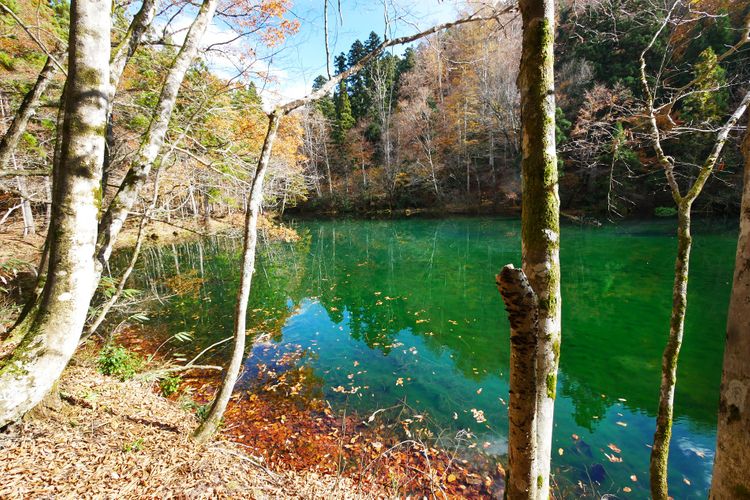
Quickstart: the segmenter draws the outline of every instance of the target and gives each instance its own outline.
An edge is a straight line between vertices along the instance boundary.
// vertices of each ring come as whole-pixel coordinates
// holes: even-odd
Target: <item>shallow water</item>
[[[507,262],[520,263],[520,222],[511,219],[469,218],[464,219],[373,221],[304,221],[296,225],[303,239],[295,244],[273,244],[261,250],[250,303],[249,325],[272,334],[270,345],[283,352],[300,346],[309,353],[300,362],[310,366],[324,395],[336,409],[357,410],[364,414],[405,401],[449,433],[469,427],[486,453],[500,457],[506,452],[509,342],[509,328],[493,276]],[[555,422],[553,468],[559,491],[572,491],[572,485],[598,480],[597,493],[618,493],[621,498],[647,498],[648,462],[658,395],[660,358],[668,329],[675,244],[673,219],[596,227],[564,226],[562,233],[563,338]],[[676,498],[705,498],[714,454],[716,416],[726,315],[737,229],[711,222],[697,227],[691,269],[689,302],[684,344],[679,367],[674,430],[670,455],[670,493]],[[164,326],[169,333],[192,331],[197,342],[181,350],[194,352],[231,334],[233,306],[238,282],[241,241],[229,238],[211,238],[203,241],[148,249],[138,271],[136,288],[152,287],[164,294],[179,292],[154,310],[152,322]],[[248,368],[255,365],[268,351],[268,344],[249,355]]]

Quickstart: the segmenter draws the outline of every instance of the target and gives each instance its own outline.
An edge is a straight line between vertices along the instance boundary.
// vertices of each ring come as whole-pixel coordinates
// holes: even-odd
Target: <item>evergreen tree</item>
[[[336,121],[334,129],[334,139],[339,145],[343,145],[346,141],[346,134],[355,124],[355,120],[352,114],[352,110],[345,82],[342,81],[339,85],[339,88],[336,97],[335,110],[336,108]]]
[[[726,72],[717,62],[717,57],[712,47],[710,46],[704,50],[700,54],[694,68],[694,76],[698,81],[695,87],[695,92],[687,96],[684,101],[682,117],[690,121],[699,122],[703,121],[714,122],[720,119],[726,114],[729,94],[726,85]]]

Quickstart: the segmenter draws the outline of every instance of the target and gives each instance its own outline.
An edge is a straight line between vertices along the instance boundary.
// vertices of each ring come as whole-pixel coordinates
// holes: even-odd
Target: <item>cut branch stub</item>
[[[511,264],[507,264],[496,277],[497,286],[505,304],[511,326],[511,341],[513,342],[513,336],[521,331],[528,332],[535,332],[538,320],[538,299],[522,269],[516,268]]]
[[[511,327],[510,339],[511,345],[510,380],[510,388],[508,414],[509,420],[508,452],[510,473],[508,477],[507,492],[509,499],[534,498],[538,497],[540,470],[536,425],[538,417],[537,404],[539,392],[544,390],[544,383],[538,380],[537,371],[537,360],[539,344],[539,313],[538,299],[522,269],[517,269],[510,263],[496,277],[497,285],[506,307]]]

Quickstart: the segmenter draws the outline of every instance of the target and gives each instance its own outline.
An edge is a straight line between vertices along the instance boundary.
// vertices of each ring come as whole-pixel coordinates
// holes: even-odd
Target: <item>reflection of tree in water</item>
[[[476,299],[494,289],[491,280],[482,280],[487,254],[481,255],[478,262],[472,262],[468,255],[476,246],[483,247],[481,235],[469,230],[462,231],[460,222],[430,221],[404,221],[416,224],[403,227],[396,221],[366,223],[340,222],[316,227],[309,267],[312,275],[310,293],[318,297],[333,322],[342,323],[344,307],[349,314],[348,326],[353,337],[387,354],[403,331],[423,337],[426,346],[435,353],[451,351],[457,369],[467,378],[478,379],[507,366],[506,345],[486,338],[485,331],[507,328],[501,321],[499,305],[492,303],[493,309],[483,307]],[[462,232],[463,244],[455,245],[456,232]],[[445,272],[455,266],[455,272]]]
[[[152,325],[168,325],[167,332],[192,331],[196,340],[191,346],[180,350],[196,353],[211,344],[231,335],[236,294],[239,278],[241,239],[215,236],[201,240],[166,246],[153,246],[145,250],[135,276],[134,287],[149,291],[155,298]],[[292,312],[287,306],[291,290],[299,289],[303,274],[300,257],[308,252],[309,238],[293,243],[275,243],[263,245],[259,249],[253,292],[250,299],[248,324],[253,325],[252,332],[271,332],[280,335],[280,329]],[[213,353],[213,358],[220,358],[229,346],[225,345]]]
[[[352,338],[387,355],[402,335],[415,334],[432,353],[451,357],[452,366],[464,377],[478,382],[489,375],[507,375],[508,351],[508,326],[491,276],[507,261],[518,261],[518,228],[515,220],[450,220],[352,221],[314,222],[300,225],[300,242],[264,245],[260,250],[248,321],[253,333],[271,332],[279,342],[282,327],[305,298],[316,298],[334,323],[347,327]],[[560,394],[572,400],[577,424],[590,430],[595,415],[601,417],[619,396],[627,399],[625,406],[654,415],[659,376],[659,361],[668,319],[673,255],[671,237],[655,225],[657,231],[627,229],[637,236],[622,237],[623,227],[584,229],[565,226],[562,251],[564,335]],[[134,287],[158,293],[166,305],[156,308],[154,323],[169,325],[168,334],[188,330],[196,333],[195,351],[229,335],[238,280],[240,240],[215,236],[202,241],[146,249]],[[720,338],[727,287],[725,281],[730,278],[733,247],[724,236],[698,235],[694,260],[693,286],[681,364],[676,417],[713,428],[715,408],[704,403],[717,398],[721,353],[711,336],[714,329]],[[191,273],[204,281],[197,294],[176,295],[166,284],[171,277]]]

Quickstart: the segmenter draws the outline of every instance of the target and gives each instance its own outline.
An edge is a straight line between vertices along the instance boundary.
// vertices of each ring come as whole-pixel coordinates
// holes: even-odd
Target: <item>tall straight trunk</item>
[[[250,200],[246,213],[244,233],[244,240],[242,270],[234,317],[234,340],[231,358],[223,379],[221,388],[213,403],[206,419],[198,428],[193,435],[198,442],[204,442],[210,439],[218,429],[225,410],[231,396],[244,359],[246,328],[247,305],[252,283],[252,278],[255,268],[255,259],[257,239],[257,222],[262,203],[264,178],[270,162],[272,150],[278,128],[281,112],[277,109],[269,115],[269,123],[258,166],[252,183]]]
[[[0,142],[0,170],[6,169],[16,148],[19,141],[26,129],[30,119],[35,113],[42,95],[58,70],[53,61],[53,56],[49,56],[34,85],[30,91],[26,94],[8,129]]]
[[[747,130],[742,148],[745,159],[745,181],[742,193],[742,208],[740,212],[740,230],[734,266],[734,276],[727,320],[727,336],[724,348],[724,366],[721,377],[721,394],[719,402],[719,423],[716,435],[716,453],[710,498],[716,500],[735,498],[750,498],[750,404],[750,320],[750,129]]]
[[[519,0],[523,26],[522,51],[518,82],[521,98],[521,114],[523,130],[522,180],[523,184],[522,211],[522,271],[506,266],[497,278],[511,321],[511,391],[517,406],[509,410],[509,435],[510,475],[508,485],[508,499],[545,499],[549,498],[549,481],[554,409],[561,336],[561,306],[559,258],[559,210],[558,177],[555,144],[555,111],[553,61],[554,29],[554,0]],[[519,351],[521,343],[529,344],[535,341],[534,363],[529,367],[528,353]],[[527,380],[531,371],[535,373],[532,384]]]
[[[104,135],[109,77],[110,19],[111,0],[72,0],[70,11],[68,75],[59,172],[53,190],[53,218],[50,231],[49,272],[39,303],[18,327],[25,335],[11,356],[0,362],[0,428],[15,421],[41,401],[58,378],[77,346],[95,288],[97,272],[94,256],[98,208],[101,201],[100,181],[104,150]]]
[[[137,200],[139,192],[145,183],[162,146],[182,81],[199,48],[199,43],[212,19],[219,0],[204,0],[168,73],[162,88],[158,103],[152,117],[146,136],[132,162],[131,166],[121,184],[118,191],[101,220],[99,227],[99,236],[97,252],[97,259],[103,263],[108,261],[116,239],[130,211]]]
[[[710,495],[711,500],[750,498],[750,413],[750,330],[750,129],[747,130],[743,145],[743,154],[745,159],[743,195],[733,283],[728,314],[718,419],[717,444]]]

